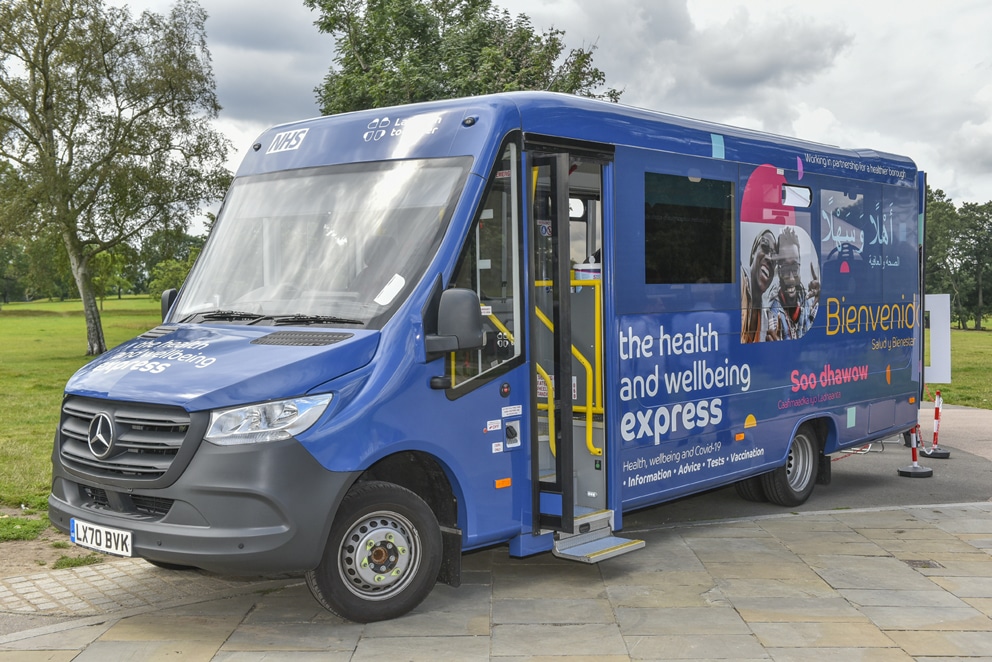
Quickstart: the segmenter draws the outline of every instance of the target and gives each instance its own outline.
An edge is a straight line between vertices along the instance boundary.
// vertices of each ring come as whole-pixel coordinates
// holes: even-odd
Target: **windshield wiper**
[[[293,315],[273,316],[267,316],[266,319],[271,319],[276,326],[285,325],[305,325],[328,324],[338,324],[359,325],[364,326],[365,323],[361,320],[330,316],[314,315],[297,314]]]
[[[184,318],[181,322],[188,322],[196,318],[202,321],[240,321],[253,322],[263,318],[264,316],[259,314],[241,311],[225,310],[218,310],[216,311],[201,313],[195,313]]]

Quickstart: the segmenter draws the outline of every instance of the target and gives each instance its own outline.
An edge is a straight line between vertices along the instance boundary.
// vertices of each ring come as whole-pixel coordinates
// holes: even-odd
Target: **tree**
[[[140,274],[138,285],[143,292],[147,291],[151,295],[155,295],[154,290],[150,288],[150,283],[154,276],[155,268],[165,262],[170,261],[186,263],[191,253],[198,252],[203,246],[206,237],[197,237],[178,229],[160,230],[141,242],[141,250],[136,261]]]
[[[94,291],[94,257],[163,228],[184,227],[204,203],[221,196],[228,174],[223,167],[229,142],[209,125],[219,111],[204,30],[206,14],[194,0],[179,0],[165,17],[148,11],[134,19],[126,8],[105,7],[102,0],[0,0],[0,119],[0,163],[3,167],[4,190],[15,197],[0,206],[0,226],[59,239],[83,304],[87,330],[87,355],[95,355],[107,350]]]
[[[160,300],[163,292],[167,289],[179,289],[182,285],[200,252],[198,247],[191,250],[189,254],[183,259],[174,259],[166,260],[158,264],[152,269],[150,282],[148,286],[150,295],[154,300]]]
[[[333,65],[322,85],[315,89],[322,112],[326,114],[424,101],[517,90],[549,90],[618,101],[622,91],[612,89],[596,92],[605,82],[605,75],[591,63],[595,47],[570,49],[565,56],[564,32],[553,28],[537,35],[525,14],[513,19],[508,11],[495,9],[491,0],[304,0],[305,5],[322,13],[316,24],[321,32],[336,35],[336,53]]]
[[[128,244],[122,244],[111,250],[102,252],[94,256],[93,263],[93,284],[94,292],[101,302],[109,295],[115,295],[120,299],[124,290],[132,288],[134,284],[130,278],[128,266],[134,263],[136,257],[135,252]]]
[[[968,315],[964,302],[970,297],[973,288],[973,281],[969,272],[964,268],[963,255],[958,246],[958,238],[962,232],[961,218],[952,200],[946,197],[944,191],[927,186],[925,256],[925,289],[927,293],[947,293],[951,295],[951,310],[953,318],[963,330]]]
[[[169,288],[179,289],[205,241],[205,237],[199,237],[183,232],[169,230],[158,232],[143,242],[138,262],[141,266],[144,287],[153,298],[160,298],[162,291]]]
[[[24,278],[28,269],[28,260],[22,244],[17,241],[4,240],[0,234],[0,291],[0,303],[5,304],[16,298],[24,298]]]
[[[26,250],[28,266],[24,279],[26,294],[28,299],[45,298],[63,300],[78,296],[78,292],[72,277],[68,259],[60,238],[52,231],[31,236],[26,243]]]
[[[973,276],[975,296],[971,300],[976,330],[981,330],[983,326],[982,322],[985,311],[984,286],[992,266],[992,201],[983,204],[971,203],[964,203],[958,211],[961,221],[961,231],[957,237],[957,249],[961,252],[960,257],[968,272]]]

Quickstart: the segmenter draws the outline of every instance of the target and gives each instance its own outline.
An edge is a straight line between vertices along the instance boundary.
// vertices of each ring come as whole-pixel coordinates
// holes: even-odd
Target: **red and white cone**
[[[917,440],[919,436],[920,427],[918,424],[911,431],[912,465],[903,468],[898,470],[898,475],[906,477],[930,477],[934,474],[932,469],[920,466],[918,463]]]
[[[928,458],[947,459],[950,457],[950,452],[940,448],[938,440],[940,423],[940,412],[942,404],[942,398],[939,390],[937,390],[935,398],[933,443],[930,449],[921,448],[921,452]]]

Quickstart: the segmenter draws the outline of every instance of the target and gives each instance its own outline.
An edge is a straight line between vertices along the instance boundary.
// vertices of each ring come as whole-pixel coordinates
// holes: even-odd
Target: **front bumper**
[[[202,442],[178,479],[166,486],[154,488],[123,486],[66,470],[56,451],[53,461],[52,493],[49,498],[49,517],[55,528],[68,533],[71,518],[131,532],[133,555],[155,561],[200,568],[217,573],[246,575],[294,572],[315,568],[321,557],[333,517],[347,490],[359,475],[325,470],[295,439],[281,442],[224,447]]]

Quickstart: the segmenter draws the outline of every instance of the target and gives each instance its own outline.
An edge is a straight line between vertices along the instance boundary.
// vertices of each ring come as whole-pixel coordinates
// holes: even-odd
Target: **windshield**
[[[324,167],[236,178],[202,256],[189,277],[171,319],[186,322],[223,322],[244,324],[351,325],[378,327],[420,278],[445,227],[472,161],[467,157]]]

